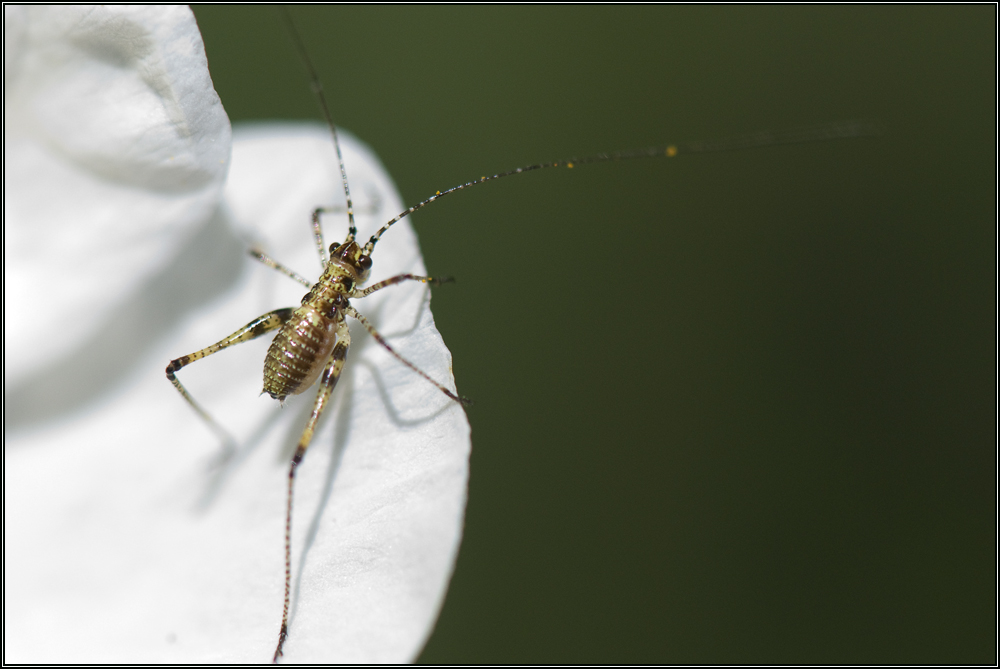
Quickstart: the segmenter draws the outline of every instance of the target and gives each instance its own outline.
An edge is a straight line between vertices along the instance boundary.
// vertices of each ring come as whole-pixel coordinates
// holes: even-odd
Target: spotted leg
[[[332,392],[342,372],[351,340],[347,321],[341,316],[336,335],[337,341],[331,354],[330,359],[321,377],[320,387],[309,419],[298,443],[289,468],[286,514],[285,541],[285,580],[283,613],[278,641],[273,660],[275,664],[282,653],[283,645],[288,635],[288,617],[290,605],[292,505],[295,473],[304,456],[305,452],[309,446],[320,418],[327,405]]]
[[[283,308],[264,314],[224,339],[210,346],[188,355],[172,360],[166,368],[166,376],[182,396],[217,436],[228,450],[236,446],[234,440],[194,399],[176,376],[176,372],[189,364],[237,344],[257,338],[284,325],[291,318],[294,308]]]
[[[400,274],[372,285],[367,288],[353,291],[351,298],[362,298],[387,287],[410,280],[426,283],[433,286],[438,286],[447,283],[454,282],[454,277],[431,277],[409,274]]]
[[[353,224],[353,211],[344,206],[321,206],[314,209],[311,217],[314,237],[322,267],[325,268],[328,262],[327,251],[322,230],[322,226],[320,218],[322,214],[333,213],[348,213],[351,224],[346,241],[353,241],[357,235],[357,231]],[[377,214],[381,207],[381,199],[378,191],[374,190],[369,195],[371,202],[370,206],[358,209],[357,214]]]
[[[471,399],[464,396],[460,396],[450,390],[442,384],[435,380],[397,352],[362,314],[358,313],[352,306],[347,306],[345,310],[346,314],[359,321],[378,343],[401,362],[439,389],[445,395],[465,407],[471,406],[473,403]]]
[[[312,286],[310,282],[289,268],[276,261],[259,249],[253,248],[248,251],[248,255],[263,264],[282,273],[308,288]]]

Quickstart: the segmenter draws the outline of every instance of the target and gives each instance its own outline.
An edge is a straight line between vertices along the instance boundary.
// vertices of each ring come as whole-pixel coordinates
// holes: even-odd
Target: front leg
[[[447,283],[454,282],[454,277],[432,277],[410,274],[400,274],[372,285],[367,288],[353,291],[351,298],[360,298],[365,297],[384,288],[410,280],[426,283],[433,286],[438,286]]]
[[[276,261],[259,249],[255,247],[248,251],[248,255],[258,261],[267,266],[280,272],[308,288],[312,286],[310,282],[289,268]]]

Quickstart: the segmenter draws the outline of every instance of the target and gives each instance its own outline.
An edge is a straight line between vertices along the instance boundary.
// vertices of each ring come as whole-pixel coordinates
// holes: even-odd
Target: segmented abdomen
[[[303,306],[296,310],[291,319],[283,326],[270,345],[264,364],[264,390],[274,399],[283,400],[286,396],[300,393],[312,386],[326,365],[336,341],[336,320],[322,314],[311,306]]]

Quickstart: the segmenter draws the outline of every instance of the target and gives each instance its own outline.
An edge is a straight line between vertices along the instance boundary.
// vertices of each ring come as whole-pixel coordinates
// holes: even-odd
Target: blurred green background
[[[976,7],[675,7],[303,8],[294,12],[329,96],[336,121],[375,148],[409,204],[470,178],[542,160],[855,118],[874,119],[884,130],[880,138],[594,166],[514,177],[451,196],[414,217],[428,269],[459,280],[434,292],[434,315],[453,356],[459,390],[472,397],[473,455],[465,539],[441,618],[421,658],[427,662],[996,663],[996,8]],[[215,85],[232,120],[320,118],[303,71],[279,17],[271,9],[196,7]]]

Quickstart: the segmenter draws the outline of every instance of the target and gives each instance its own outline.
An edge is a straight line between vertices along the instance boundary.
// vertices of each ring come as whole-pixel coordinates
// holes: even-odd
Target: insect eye
[[[366,271],[372,268],[372,261],[370,257],[366,255],[361,255],[358,260],[358,264],[362,269]]]
[[[338,247],[338,244],[334,243],[332,244],[331,244],[329,248],[329,252],[331,255],[335,252]]]

